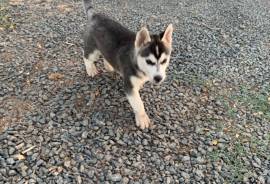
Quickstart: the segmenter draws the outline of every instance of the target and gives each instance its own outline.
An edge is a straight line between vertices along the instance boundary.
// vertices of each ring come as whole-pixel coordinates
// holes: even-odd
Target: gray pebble
[[[114,174],[110,176],[109,179],[114,182],[121,181],[122,180],[122,176],[119,174]]]
[[[266,184],[270,184],[270,176],[267,176],[266,179]]]
[[[183,163],[184,162],[190,161],[190,157],[188,156],[184,156],[182,159]]]
[[[8,164],[13,165],[15,162],[13,158],[8,158],[7,161]]]
[[[190,178],[189,174],[185,172],[181,172],[181,175],[185,180]]]
[[[87,138],[88,134],[88,132],[86,131],[82,133],[82,138],[85,139]]]
[[[91,170],[86,174],[91,178],[93,178],[95,173],[95,171]]]
[[[14,170],[11,170],[8,172],[9,176],[13,176],[17,174],[18,173]]]
[[[14,147],[10,147],[9,150],[9,155],[10,155],[14,154],[15,150],[15,148]]]

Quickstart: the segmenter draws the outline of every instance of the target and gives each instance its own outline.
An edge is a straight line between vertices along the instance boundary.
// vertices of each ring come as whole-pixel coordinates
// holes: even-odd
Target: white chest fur
[[[131,82],[133,87],[135,88],[133,89],[139,90],[143,87],[144,83],[148,81],[149,79],[147,77],[143,76],[139,77],[135,76],[131,76],[130,79]]]

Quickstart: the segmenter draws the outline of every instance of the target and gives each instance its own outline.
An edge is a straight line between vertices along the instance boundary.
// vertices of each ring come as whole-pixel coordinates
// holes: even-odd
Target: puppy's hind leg
[[[85,65],[87,73],[89,76],[93,77],[98,73],[94,62],[98,59],[101,53],[100,52],[98,49],[94,39],[92,38],[90,33],[86,32],[84,35],[84,46],[83,51],[84,49],[83,56]]]
[[[96,67],[94,63],[99,57],[100,56],[100,52],[98,50],[94,50],[94,51],[88,54],[89,55],[84,55],[84,61],[87,73],[89,76],[93,77],[98,73]]]

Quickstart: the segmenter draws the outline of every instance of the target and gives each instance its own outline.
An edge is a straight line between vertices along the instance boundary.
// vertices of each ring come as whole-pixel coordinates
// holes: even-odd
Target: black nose
[[[162,79],[162,77],[158,75],[159,76],[155,76],[154,78],[155,82],[159,83]]]

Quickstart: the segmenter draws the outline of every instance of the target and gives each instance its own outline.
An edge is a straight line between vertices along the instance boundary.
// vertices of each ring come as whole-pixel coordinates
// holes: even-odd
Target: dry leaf
[[[68,12],[69,12],[73,9],[72,8],[70,5],[64,4],[60,4],[62,5],[58,5],[57,7],[59,11],[63,13]]]
[[[218,140],[213,140],[212,143],[212,145],[216,146],[218,144]]]
[[[238,138],[239,136],[239,134],[236,134],[235,137]]]
[[[40,49],[42,49],[43,48],[41,44],[39,43],[37,43],[37,47]]]
[[[16,156],[15,154],[15,158],[19,160],[24,160],[25,158],[25,156],[21,154],[17,154]]]
[[[204,131],[210,131],[210,129],[208,128],[204,128]]]
[[[98,90],[95,91],[95,96],[99,96],[100,95],[100,91]]]
[[[36,147],[37,146],[31,146],[31,147],[23,151],[22,150],[22,154],[24,154],[30,151]]]
[[[52,174],[56,176],[60,174],[63,170],[63,168],[59,166],[58,167],[54,166],[52,166],[52,167],[48,169]]]
[[[48,78],[51,80],[58,80],[63,78],[65,76],[63,74],[57,73],[52,73],[50,74],[49,74]]]
[[[10,0],[9,3],[10,5],[14,5],[14,6],[23,4],[23,0]]]
[[[260,111],[252,114],[255,116],[258,116],[263,115],[263,112]]]

